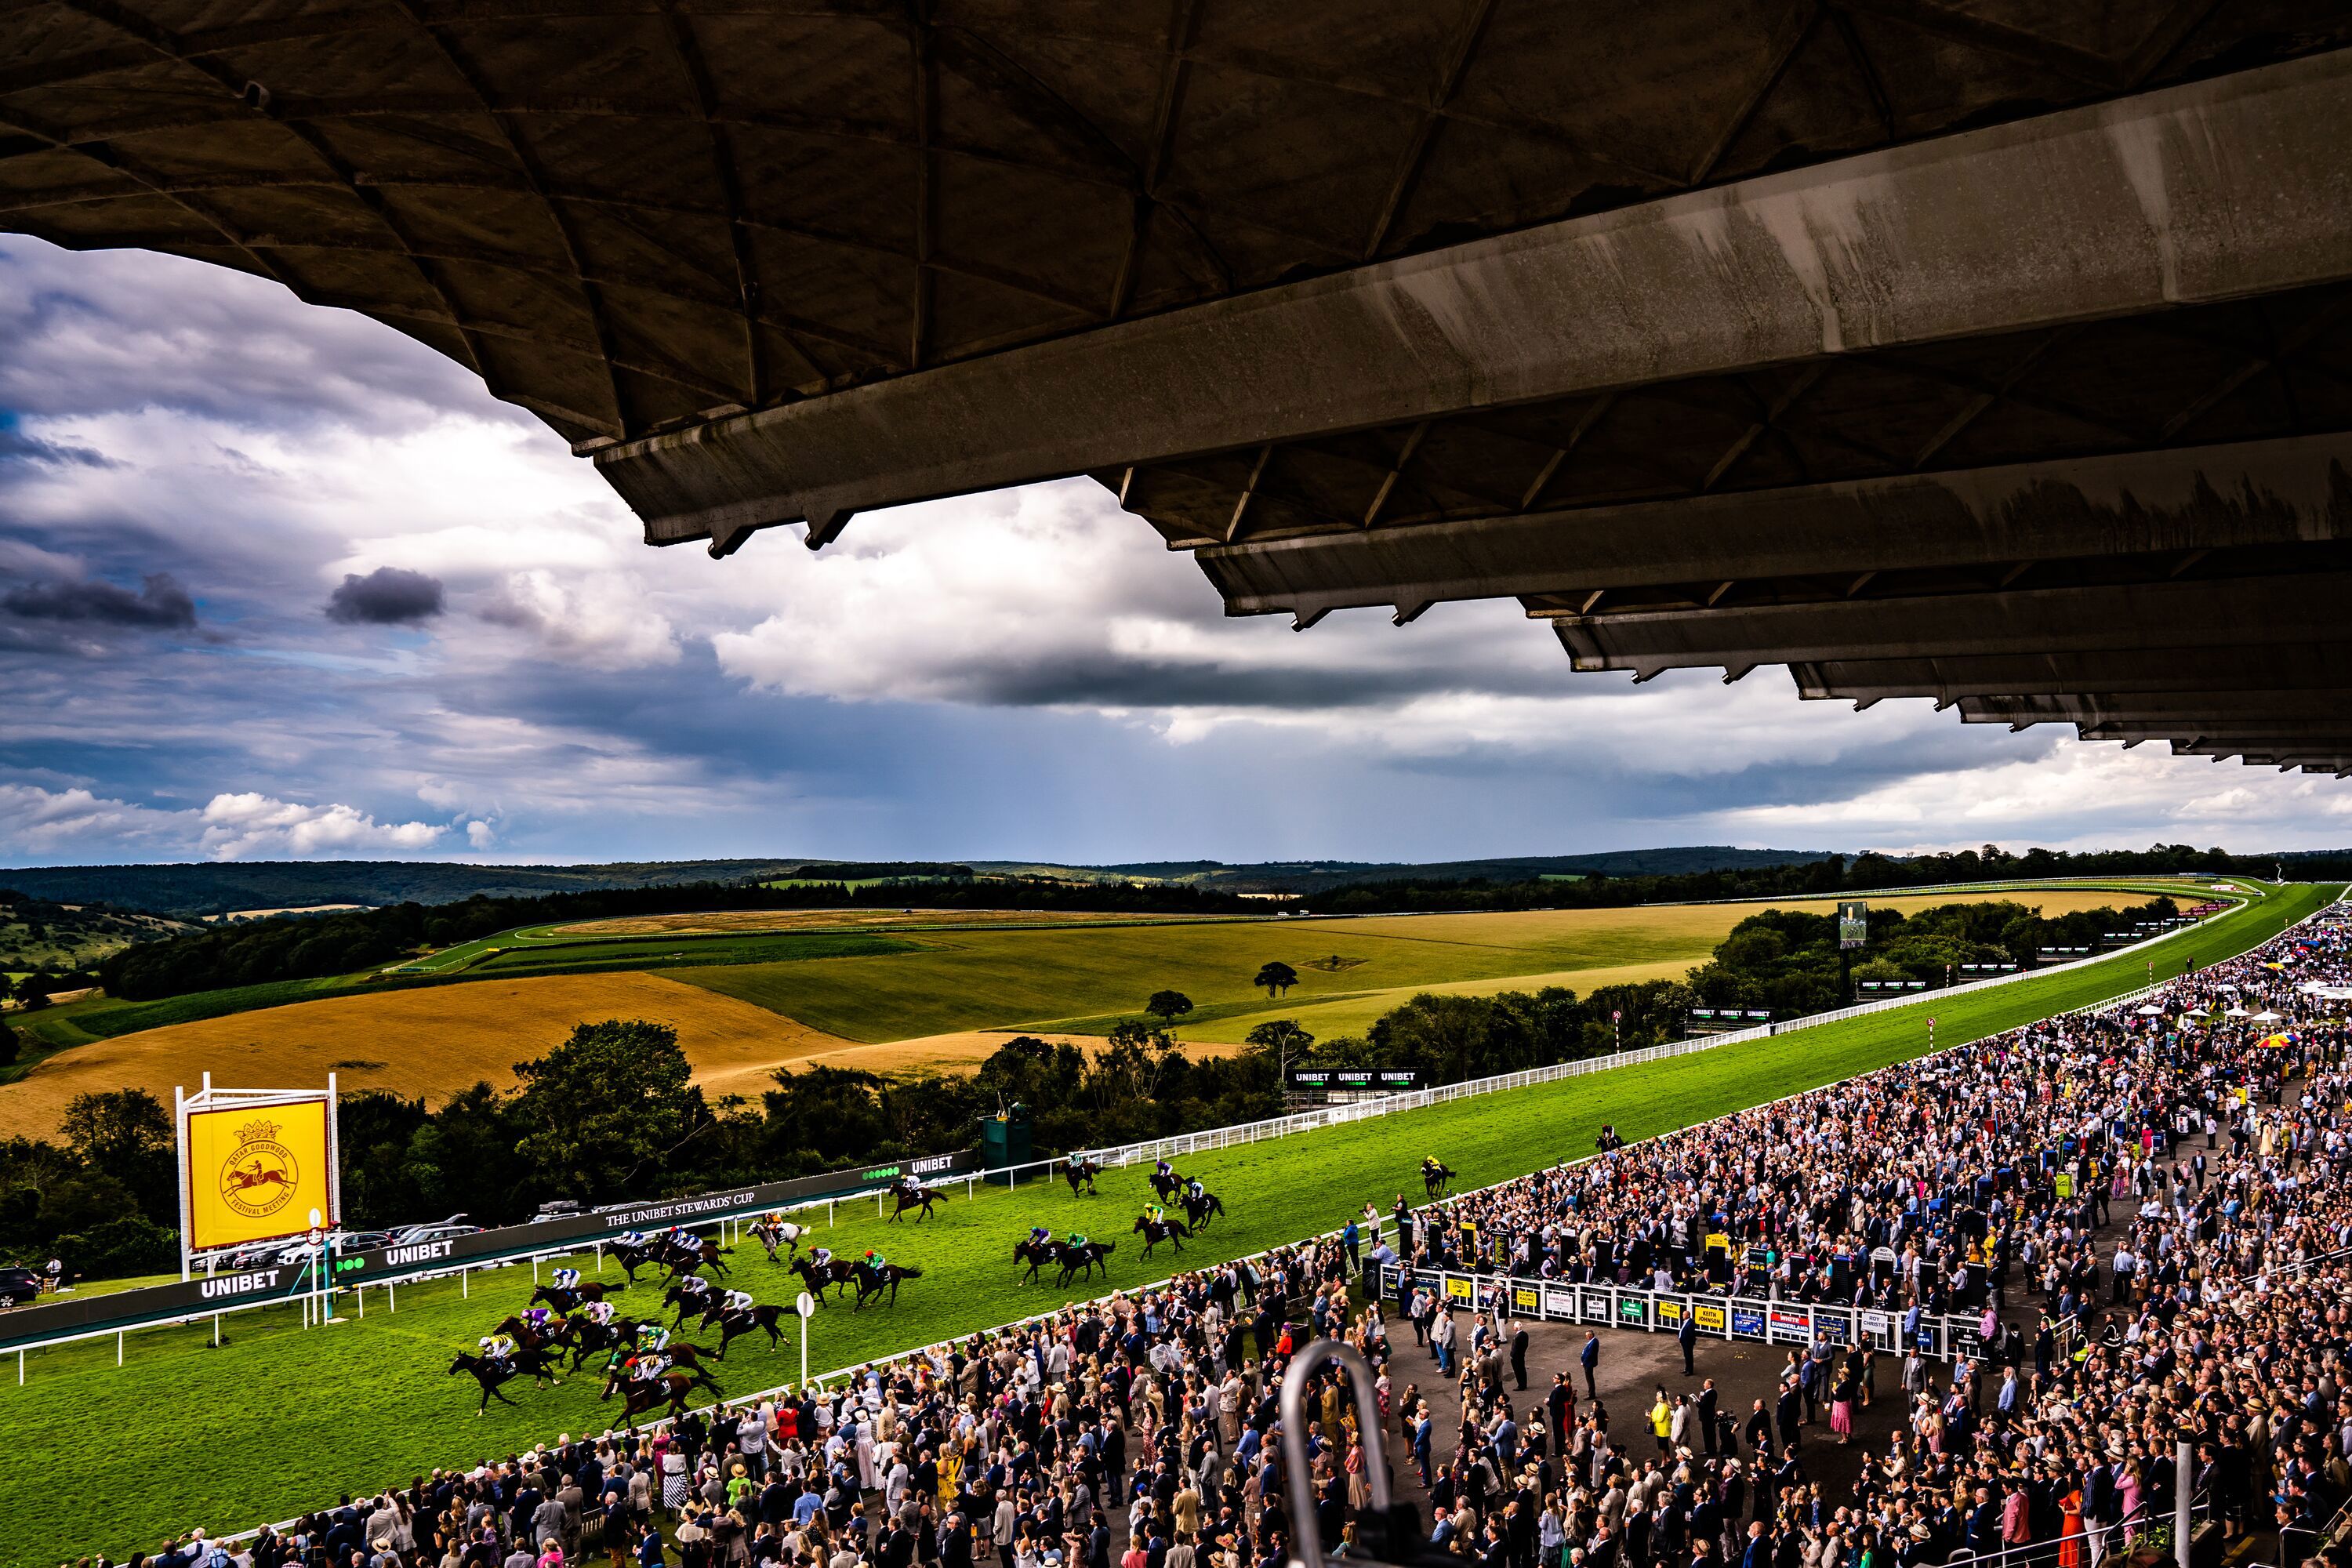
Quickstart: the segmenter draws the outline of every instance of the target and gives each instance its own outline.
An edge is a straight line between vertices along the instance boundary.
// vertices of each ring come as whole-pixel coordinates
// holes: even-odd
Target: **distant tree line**
[[[1681,875],[1610,877],[1596,872],[1579,880],[1404,879],[1358,883],[1307,895],[1301,905],[1317,914],[1353,914],[1412,910],[1511,910],[1561,908],[1596,908],[1754,897],[1824,897],[1959,882],[2067,877],[2178,875],[2196,872],[2267,878],[2283,863],[2291,876],[2310,880],[2352,879],[2352,857],[2233,856],[2218,848],[2198,850],[2186,846],[2157,846],[2143,851],[2067,852],[2033,848],[2019,856],[1989,845],[1980,849],[1902,858],[1866,853],[1794,864],[1720,869]]]
[[[1186,887],[1022,879],[848,886],[837,882],[778,888],[760,883],[711,883],[565,892],[533,898],[474,898],[444,906],[404,903],[379,909],[257,921],[134,945],[107,957],[97,971],[110,995],[144,1001],[203,990],[341,974],[387,964],[421,951],[442,948],[527,924],[708,910],[894,906],[919,901],[926,907],[1213,915],[1264,912],[1262,902]]]

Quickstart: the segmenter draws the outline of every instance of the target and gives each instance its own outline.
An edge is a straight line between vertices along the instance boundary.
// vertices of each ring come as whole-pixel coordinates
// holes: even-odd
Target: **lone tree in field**
[[[1254,980],[1254,984],[1266,989],[1270,997],[1283,994],[1297,983],[1297,974],[1292,967],[1279,961],[1273,961],[1263,965]]]
[[[1286,1081],[1289,1062],[1304,1055],[1314,1043],[1315,1037],[1290,1019],[1276,1019],[1263,1022],[1252,1027],[1245,1036],[1245,1045],[1253,1050],[1275,1058],[1278,1085]]]
[[[524,1131],[516,1150],[552,1188],[587,1201],[631,1195],[641,1174],[656,1170],[687,1140],[713,1124],[698,1092],[689,1083],[691,1070],[672,1026],[645,1020],[581,1023],[568,1039],[540,1058],[514,1065],[523,1088],[512,1103],[514,1122]]]
[[[1171,990],[1162,990],[1152,994],[1146,1003],[1145,1011],[1152,1016],[1170,1022],[1192,1011],[1194,1005],[1191,999],[1181,993]]]

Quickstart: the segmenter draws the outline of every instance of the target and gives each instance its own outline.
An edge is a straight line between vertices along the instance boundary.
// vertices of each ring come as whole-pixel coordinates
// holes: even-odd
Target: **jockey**
[[[1082,1249],[1087,1246],[1087,1238],[1084,1233],[1074,1231],[1067,1234],[1066,1240],[1067,1245],[1074,1248]]]
[[[1164,1224],[1166,1218],[1164,1206],[1158,1203],[1145,1205],[1144,1217],[1152,1224]]]
[[[859,1266],[869,1272],[878,1276],[887,1266],[887,1258],[877,1251],[869,1248],[859,1261]]]
[[[584,1315],[593,1322],[601,1327],[608,1327],[616,1312],[615,1303],[601,1300],[588,1304],[584,1310]]]
[[[1050,1228],[1043,1226],[1032,1226],[1028,1239],[1032,1245],[1044,1245],[1050,1240]]]
[[[564,1268],[555,1271],[551,1277],[551,1283],[557,1289],[569,1291],[576,1289],[581,1279],[580,1271],[575,1268]]]
[[[689,1297],[699,1298],[705,1295],[710,1289],[709,1281],[696,1274],[688,1274],[678,1280],[677,1289]]]
[[[1158,1160],[1155,1166],[1155,1175],[1163,1177],[1174,1175],[1171,1163],[1164,1157]]]
[[[669,1357],[642,1351],[628,1361],[626,1370],[631,1380],[640,1382],[652,1382],[659,1379],[670,1364]]]
[[[500,1332],[483,1336],[478,1342],[484,1360],[501,1371],[508,1366],[516,1350],[515,1341],[509,1336]]]
[[[750,1292],[740,1289],[729,1289],[722,1298],[722,1310],[730,1313],[742,1313],[751,1311],[757,1304],[755,1298]]]
[[[671,1339],[671,1331],[667,1328],[658,1324],[648,1323],[640,1330],[637,1344],[639,1354],[657,1353],[665,1351]]]
[[[1197,1177],[1189,1182],[1186,1189],[1189,1196],[1197,1203],[1206,1196],[1204,1183]]]
[[[646,1237],[639,1231],[630,1230],[621,1234],[614,1241],[614,1246],[634,1248],[641,1248],[646,1245]]]
[[[829,1248],[819,1247],[812,1248],[810,1260],[815,1268],[821,1270],[828,1267],[833,1260],[834,1256]]]
[[[551,1314],[549,1309],[542,1307],[533,1307],[526,1310],[522,1315],[522,1321],[534,1331],[545,1331],[550,1324]]]

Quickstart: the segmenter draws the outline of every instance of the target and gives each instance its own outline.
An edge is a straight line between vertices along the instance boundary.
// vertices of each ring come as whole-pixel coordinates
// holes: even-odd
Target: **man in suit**
[[[1707,1378],[1696,1400],[1696,1413],[1699,1420],[1705,1457],[1711,1458],[1717,1456],[1717,1408],[1719,1394],[1715,1379]]]
[[[1588,1391],[1588,1397],[1597,1398],[1597,1369],[1601,1355],[1601,1346],[1596,1331],[1588,1329],[1588,1337],[1580,1353],[1580,1360]]]
[[[1685,1307],[1676,1335],[1685,1364],[1685,1376],[1695,1375],[1695,1350],[1697,1341],[1695,1314]]]
[[[1573,1424],[1574,1396],[1564,1373],[1556,1373],[1554,1384],[1547,1395],[1548,1427],[1550,1436],[1552,1457],[1559,1461],[1566,1458]]]
[[[1791,1376],[1782,1383],[1775,1415],[1775,1422],[1782,1448],[1793,1451],[1799,1444],[1803,1415],[1803,1404],[1798,1378]]]
[[[1527,1356],[1529,1345],[1529,1332],[1525,1327],[1518,1327],[1510,1340],[1509,1355],[1517,1389],[1523,1391],[1528,1388]]]

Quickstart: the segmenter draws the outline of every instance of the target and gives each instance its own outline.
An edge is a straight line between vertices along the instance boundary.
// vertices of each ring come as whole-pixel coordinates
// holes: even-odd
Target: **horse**
[[[1203,1226],[1211,1216],[1222,1216],[1225,1211],[1221,1200],[1215,1194],[1203,1191],[1198,1198],[1192,1196],[1188,1191],[1181,1200],[1191,1229],[1196,1232]]]
[[[668,1415],[674,1419],[684,1413],[690,1390],[697,1382],[704,1383],[716,1394],[724,1395],[706,1373],[668,1371],[653,1380],[627,1380],[624,1392],[625,1425],[633,1430],[636,1415],[667,1404]],[[609,1372],[600,1400],[609,1401],[620,1381],[618,1366]]]
[[[1035,1282],[1042,1266],[1057,1261],[1058,1244],[1048,1241],[1038,1241],[1024,1236],[1014,1247],[1013,1256],[1015,1265],[1026,1263],[1027,1270],[1024,1282]]]
[[[568,1317],[558,1320],[551,1331],[543,1334],[516,1315],[509,1314],[493,1329],[492,1333],[507,1335],[521,1349],[561,1348],[566,1345],[573,1327],[572,1320]]]
[[[1192,1234],[1182,1222],[1173,1220],[1155,1221],[1139,1215],[1132,1228],[1133,1232],[1144,1235],[1146,1238],[1143,1257],[1149,1258],[1158,1244],[1163,1240],[1171,1242],[1175,1250],[1181,1253],[1181,1238]]]
[[[672,1285],[663,1297],[663,1308],[676,1308],[677,1316],[673,1325],[674,1330],[682,1329],[688,1317],[698,1312],[706,1324],[711,1320],[721,1299],[719,1292],[710,1289],[690,1293],[680,1285]]]
[[[1188,1184],[1188,1179],[1171,1170],[1165,1172],[1155,1169],[1149,1179],[1161,1203],[1169,1201],[1180,1191]]]
[[[922,1278],[921,1268],[886,1264],[879,1271],[863,1268],[856,1269],[856,1297],[853,1310],[862,1309],[869,1300],[888,1291],[888,1305],[895,1307],[898,1286],[901,1281]]]
[[[749,1233],[763,1245],[772,1264],[785,1260],[778,1258],[779,1247],[784,1247],[786,1259],[796,1256],[800,1239],[811,1232],[813,1226],[780,1220],[761,1220],[749,1227]]]
[[[1108,1278],[1108,1258],[1115,1249],[1115,1243],[1089,1241],[1081,1247],[1065,1243],[1055,1245],[1055,1259],[1060,1267],[1059,1287],[1066,1287],[1080,1271],[1089,1279],[1098,1266]]]
[[[1086,1156],[1077,1156],[1066,1162],[1062,1173],[1070,1187],[1074,1197],[1080,1195],[1082,1188],[1085,1195],[1097,1195],[1095,1184],[1097,1176],[1105,1169],[1100,1163]]]
[[[772,1350],[780,1347],[780,1324],[786,1309],[776,1304],[758,1304],[748,1310],[720,1314],[717,1321],[719,1336],[719,1345],[714,1353],[717,1358],[723,1360],[727,1345],[732,1339],[750,1332],[764,1331],[770,1337]]]
[[[910,1187],[895,1187],[890,1190],[896,1199],[896,1206],[889,1217],[890,1223],[896,1223],[909,1208],[919,1208],[919,1218],[932,1217],[933,1205],[943,1195],[936,1189],[918,1184]]]
[[[1433,1199],[1444,1194],[1455,1173],[1441,1162],[1424,1161],[1422,1168],[1427,1198]]]
[[[814,1296],[822,1300],[826,1291],[836,1287],[845,1287],[851,1283],[857,1269],[853,1263],[836,1258],[820,1266],[811,1258],[800,1258],[790,1266],[802,1279],[806,1289]]]
[[[715,1268],[721,1276],[731,1272],[721,1258],[734,1249],[720,1247],[715,1240],[708,1237],[698,1237],[693,1245],[673,1242],[662,1258],[674,1280],[706,1268]]]
[[[608,1245],[606,1250],[622,1268],[631,1282],[635,1282],[638,1269],[650,1266],[667,1268],[668,1247],[656,1241],[636,1245],[615,1241]]]
[[[483,1393],[477,1415],[485,1415],[488,1400],[493,1396],[512,1406],[516,1403],[500,1393],[500,1385],[517,1376],[529,1374],[543,1385],[560,1385],[561,1380],[551,1376],[552,1363],[544,1350],[537,1349],[519,1352],[501,1365],[474,1352],[459,1352],[447,1370],[448,1376],[464,1372],[475,1376]]]
[[[543,1301],[559,1315],[568,1316],[583,1305],[604,1300],[610,1295],[626,1289],[626,1284],[589,1281],[569,1288],[548,1285],[539,1287],[526,1303],[527,1307],[539,1305]]]
[[[616,1318],[610,1323],[601,1323],[582,1315],[565,1319],[566,1335],[561,1342],[570,1349],[572,1355],[571,1370],[577,1371],[588,1356],[604,1352],[634,1348],[643,1324],[635,1319]]]

